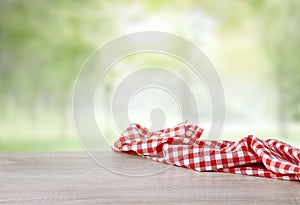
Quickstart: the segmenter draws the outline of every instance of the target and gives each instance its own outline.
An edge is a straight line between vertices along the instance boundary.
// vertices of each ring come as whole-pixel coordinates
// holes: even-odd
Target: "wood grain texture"
[[[0,153],[0,204],[97,204],[248,204],[300,204],[300,182],[293,182],[231,174],[208,172],[198,172],[178,167],[172,167],[133,156],[111,152],[105,152],[97,153],[97,159],[102,165],[110,168],[119,174],[107,170],[97,164],[84,152],[69,153]],[[137,177],[120,175],[124,173],[128,175],[146,174],[149,176]],[[160,170],[165,170],[158,173],[152,174]]]

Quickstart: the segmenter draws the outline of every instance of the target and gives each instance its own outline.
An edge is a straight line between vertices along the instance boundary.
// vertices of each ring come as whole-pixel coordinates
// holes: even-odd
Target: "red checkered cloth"
[[[236,142],[228,141],[206,140],[200,140],[203,129],[196,125],[186,125],[186,123],[182,123],[175,127],[156,131],[152,131],[138,124],[131,124],[122,134],[112,146],[112,150],[123,152],[132,151],[141,156],[163,163],[192,169],[198,171],[212,171],[233,173],[288,180],[295,180],[300,181],[300,150],[280,141],[274,139],[262,140],[251,135]]]

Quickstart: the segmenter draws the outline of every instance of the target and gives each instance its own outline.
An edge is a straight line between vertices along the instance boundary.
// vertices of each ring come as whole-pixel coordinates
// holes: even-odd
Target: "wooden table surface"
[[[0,204],[73,204],[191,204],[300,204],[300,182],[294,182],[223,173],[207,172],[198,172],[178,167],[173,167],[134,156],[110,152],[98,153],[96,160],[101,166],[93,160],[84,152],[66,152],[62,153],[0,153]]]

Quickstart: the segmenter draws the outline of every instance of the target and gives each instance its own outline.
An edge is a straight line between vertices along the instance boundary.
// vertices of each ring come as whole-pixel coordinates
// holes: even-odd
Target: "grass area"
[[[43,139],[45,140],[34,140],[30,139],[21,141],[14,141],[16,140],[8,141],[0,141],[0,152],[64,152],[81,151],[85,151],[84,147],[77,138],[64,138],[60,140],[56,139],[56,140]],[[103,141],[102,143],[98,143],[92,142],[88,144],[95,144],[95,149],[98,150],[110,150],[110,145],[106,144],[102,144],[106,142]]]
[[[0,151],[3,152],[50,152],[71,151],[84,151],[84,150],[79,141],[76,139],[70,140],[72,139],[68,139],[66,140],[38,140],[32,141],[34,140],[22,141],[18,141],[0,142]]]
[[[0,139],[0,152],[53,152],[76,151],[84,151],[84,148],[76,137],[63,137],[61,138],[50,139],[36,138],[29,138],[21,140],[5,138]],[[225,126],[222,134],[220,140],[225,140],[236,141],[251,134],[262,139],[277,139],[300,149],[300,128],[299,124],[296,124],[289,127],[287,136],[278,136],[278,133],[276,127],[268,126],[253,126],[255,125],[249,126],[242,125],[234,126],[229,125]],[[101,144],[95,144],[95,148],[96,147],[100,149],[109,148],[109,146]],[[207,134],[208,130],[203,133],[203,139],[206,139],[205,135]],[[116,137],[112,137],[111,139],[116,139]],[[92,142],[92,144],[96,142]]]
[[[300,132],[299,128],[300,128],[298,124],[287,127],[289,128],[286,135],[282,136],[278,134],[278,131],[276,127],[266,126],[267,127],[262,126],[258,126],[240,127],[229,127],[227,130],[226,127],[222,135],[222,140],[227,140],[236,141],[240,139],[249,135],[252,135],[261,139],[276,139],[291,145],[295,147],[300,148]]]
[[[66,139],[62,140],[41,140],[37,141],[29,140],[28,141],[0,142],[0,152],[59,152],[80,151],[84,151],[84,149],[80,143],[79,140],[75,139]],[[266,135],[262,136],[254,135],[262,139],[274,138],[282,141],[298,148],[300,148],[300,139],[293,137],[288,137],[284,138],[280,137],[270,137]],[[229,137],[223,137],[219,140],[227,140],[236,141],[242,138],[247,136],[242,135],[236,136],[238,135],[231,133],[233,134]],[[101,146],[100,144],[99,147]]]

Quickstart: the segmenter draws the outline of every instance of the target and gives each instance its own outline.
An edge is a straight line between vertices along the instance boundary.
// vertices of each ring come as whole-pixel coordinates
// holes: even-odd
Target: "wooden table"
[[[96,160],[101,161],[101,166],[93,161],[85,152],[65,152],[63,153],[0,153],[0,204],[97,204],[248,204],[300,204],[300,182],[294,182],[230,174],[210,172],[198,172],[178,167],[172,167],[134,156],[110,152],[98,153]],[[117,173],[113,173],[100,166],[108,168]],[[146,174],[147,176],[133,176]],[[124,176],[125,173],[132,176]]]

